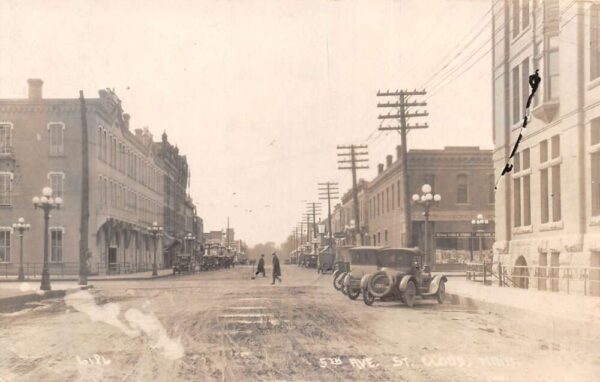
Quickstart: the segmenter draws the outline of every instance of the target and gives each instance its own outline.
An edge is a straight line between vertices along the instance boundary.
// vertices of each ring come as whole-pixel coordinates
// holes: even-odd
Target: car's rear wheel
[[[403,298],[405,304],[409,307],[413,307],[416,296],[416,289],[415,285],[413,281],[409,281],[404,292],[402,294],[402,300]]]
[[[441,304],[444,302],[445,296],[445,283],[444,281],[440,281],[440,282],[436,296],[436,298],[439,304]]]
[[[369,288],[364,288],[362,292],[363,294],[363,300],[366,305],[369,306],[373,305],[373,304],[375,300],[375,296],[370,293],[368,289]]]
[[[347,293],[348,297],[352,300],[356,300],[360,295],[360,289],[353,289],[350,287],[348,287]]]

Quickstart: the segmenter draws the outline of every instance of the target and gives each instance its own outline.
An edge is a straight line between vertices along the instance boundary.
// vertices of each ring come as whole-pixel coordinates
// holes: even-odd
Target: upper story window
[[[495,202],[495,175],[491,173],[488,177],[488,203],[490,204],[494,204]]]
[[[52,197],[54,198],[59,197],[64,198],[64,184],[65,174],[62,172],[49,172],[48,175],[49,182],[52,189]]]
[[[0,154],[10,153],[12,150],[11,131],[13,127],[12,123],[6,122],[0,122]]]
[[[47,127],[50,135],[50,155],[64,155],[64,137],[65,123],[60,123],[50,122]]]
[[[529,25],[530,19],[529,15],[530,9],[530,0],[512,0],[512,24],[513,32],[512,34],[513,38],[517,37],[521,31],[525,30]]]
[[[11,185],[13,176],[12,173],[4,172],[0,172],[0,206],[11,206]]]
[[[527,58],[522,61],[520,65],[515,66],[512,71],[512,123],[515,124],[520,122],[525,108],[525,103],[528,97],[529,88],[528,88],[529,66],[529,58]]]
[[[468,176],[464,174],[461,174],[457,176],[457,204],[467,204],[468,202]]]
[[[600,76],[600,5],[595,4],[590,6],[590,79],[592,80]]]

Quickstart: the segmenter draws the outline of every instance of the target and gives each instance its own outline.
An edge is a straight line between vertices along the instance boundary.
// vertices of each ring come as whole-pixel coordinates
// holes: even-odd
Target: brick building
[[[9,273],[16,273],[18,266],[18,249],[16,237],[9,227],[21,216],[32,226],[26,234],[24,261],[33,273],[33,266],[39,271],[43,258],[43,217],[41,211],[34,210],[31,199],[40,194],[43,187],[50,186],[55,195],[64,198],[63,209],[52,211],[50,221],[50,272],[78,273],[82,184],[82,147],[81,143],[82,131],[80,99],[46,99],[42,97],[42,80],[29,80],[29,95],[27,99],[0,100],[0,262]],[[92,273],[102,273],[109,270],[126,272],[151,269],[154,241],[147,228],[154,222],[164,224],[164,189],[165,169],[157,164],[153,147],[153,139],[148,129],[130,129],[130,116],[122,111],[120,100],[113,91],[107,89],[99,91],[99,97],[86,99],[89,157],[89,268]],[[166,261],[161,255],[162,243],[161,238],[157,243],[158,265],[162,266]]]

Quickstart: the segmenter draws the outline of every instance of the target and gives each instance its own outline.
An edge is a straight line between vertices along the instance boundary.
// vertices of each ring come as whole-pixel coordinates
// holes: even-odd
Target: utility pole
[[[361,165],[360,163],[368,162],[367,156],[368,154],[367,145],[338,145],[337,149],[342,151],[338,153],[338,165],[339,163],[338,169],[352,170],[354,215],[355,225],[355,230],[359,235],[361,245],[363,245],[363,235],[360,222],[357,182],[356,171],[360,169],[369,169],[368,165],[363,164]],[[356,239],[354,236],[354,242]]]
[[[329,234],[328,233],[329,240],[328,241],[329,246],[333,246],[332,231],[331,203],[332,198],[336,198],[339,197],[338,184],[337,182],[327,182],[323,183],[318,183],[319,193],[319,200],[327,200],[328,212],[328,228]]]
[[[311,214],[312,216],[312,235],[313,241],[312,239],[313,247],[316,254],[318,247],[318,243],[316,242],[318,237],[318,232],[316,220],[316,215],[321,213],[320,207],[320,203],[312,202],[308,203],[307,204],[308,209],[307,211],[310,217]]]
[[[78,285],[87,285],[87,276],[88,244],[89,222],[89,161],[87,112],[84,95],[82,90],[80,90],[80,105],[82,132],[82,136],[81,140],[82,146],[82,174],[81,179],[82,183],[80,228],[79,279]]]
[[[428,116],[428,112],[409,112],[409,107],[422,107],[427,106],[427,102],[414,102],[409,100],[409,96],[423,96],[427,94],[425,90],[420,91],[416,90],[412,90],[388,91],[384,92],[378,91],[377,97],[396,97],[399,99],[395,102],[378,103],[377,108],[389,108],[396,109],[396,114],[387,113],[389,114],[379,115],[378,119],[382,121],[388,119],[397,120],[400,125],[392,126],[386,126],[380,125],[379,130],[384,131],[394,130],[399,132],[401,136],[402,162],[402,175],[403,185],[402,189],[405,231],[405,235],[404,246],[412,246],[412,223],[409,184],[408,163],[407,134],[408,130],[429,128],[426,123],[422,125],[417,123],[413,125],[408,125],[407,120],[411,118],[424,117]]]

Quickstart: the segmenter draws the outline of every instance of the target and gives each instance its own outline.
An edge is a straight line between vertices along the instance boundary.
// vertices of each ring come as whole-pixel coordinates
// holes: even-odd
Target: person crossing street
[[[264,254],[261,254],[261,258],[259,260],[257,267],[257,271],[255,272],[255,276],[256,276],[261,273],[262,273],[263,277],[266,277],[265,265]]]
[[[278,258],[275,252],[272,255],[273,276],[273,280],[272,285],[274,285],[276,280],[277,280],[281,283],[282,281],[281,276],[281,272],[280,263]]]

